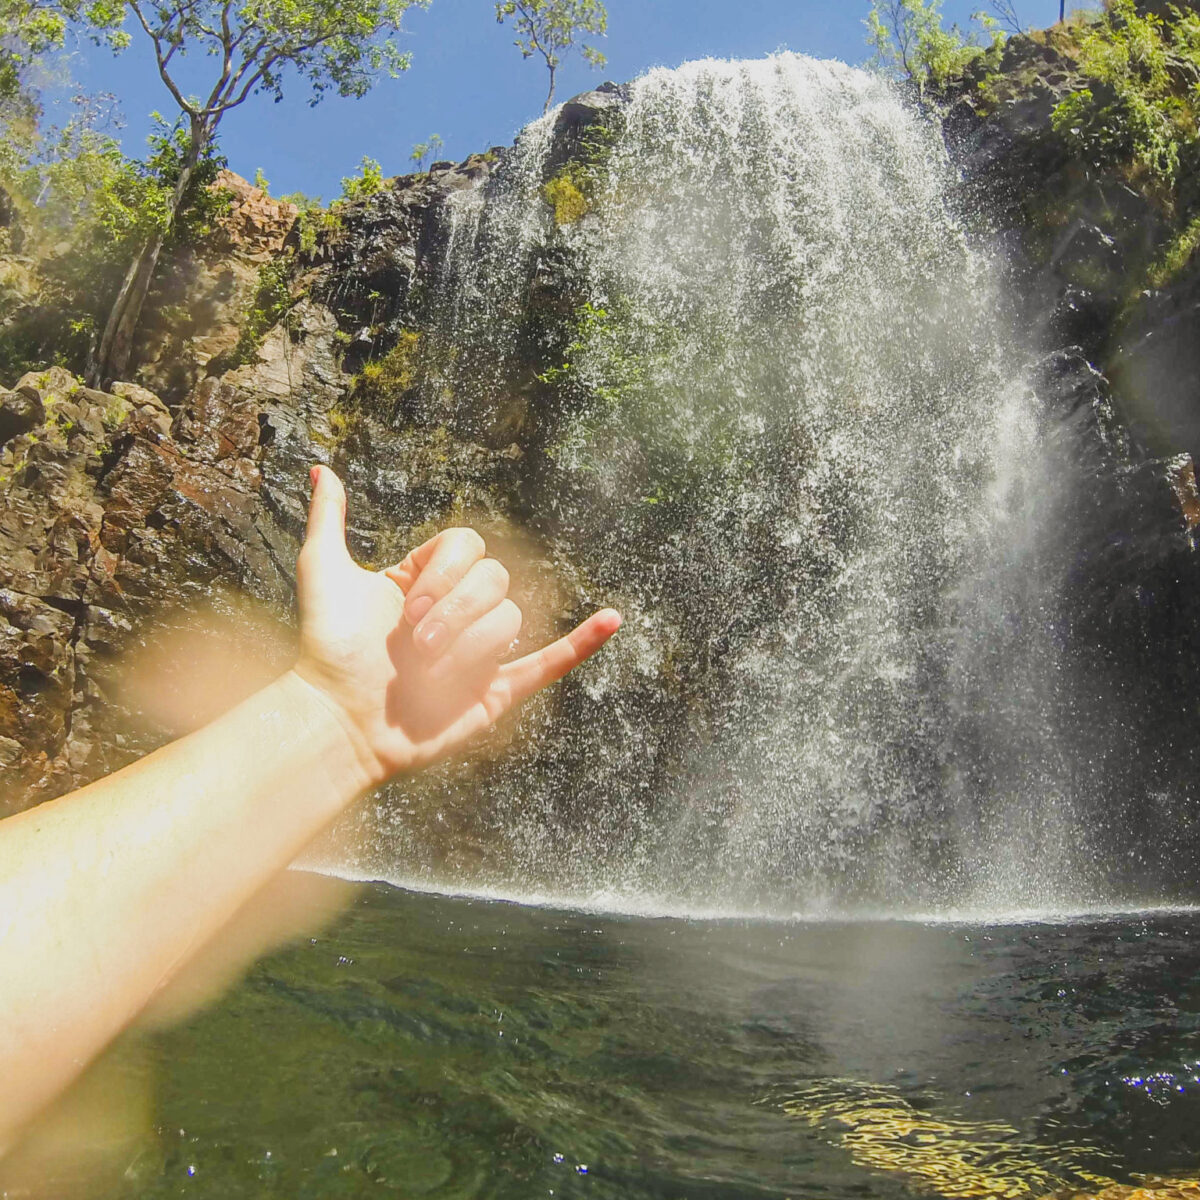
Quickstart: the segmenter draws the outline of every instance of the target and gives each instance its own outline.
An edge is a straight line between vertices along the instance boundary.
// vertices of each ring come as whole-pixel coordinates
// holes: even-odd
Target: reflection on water
[[[262,961],[220,1004],[131,1048],[155,1079],[155,1125],[113,1149],[119,1163],[90,1195],[241,1197],[422,1196],[688,1198],[966,1195],[976,1175],[1014,1180],[1030,1196],[1142,1172],[1194,1176],[1200,1157],[1200,949],[1193,937],[1194,913],[1133,915],[1086,923],[999,926],[901,923],[703,922],[587,914],[407,893],[372,884],[332,929]],[[935,1169],[905,1172],[914,1155]]]

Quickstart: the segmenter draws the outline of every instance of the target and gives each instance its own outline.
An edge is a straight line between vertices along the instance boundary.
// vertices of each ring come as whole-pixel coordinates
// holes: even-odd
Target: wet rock
[[[566,102],[560,110],[555,125],[551,150],[546,163],[547,176],[552,176],[570,161],[587,155],[587,132],[598,127],[612,128],[619,122],[621,111],[629,101],[629,86],[606,82],[594,90],[574,97]]]
[[[627,103],[629,95],[628,87],[606,81],[594,90],[574,96],[563,105],[556,120],[555,139],[561,138],[583,126],[593,125],[604,120]]]
[[[1068,142],[1053,129],[1052,111],[1063,98],[1086,84],[1077,68],[1070,39],[1051,31],[1036,38],[1016,35],[1006,43],[998,74],[984,80],[979,62],[951,89],[942,118],[947,147],[961,172],[960,201],[972,224],[990,226],[994,244],[1003,244],[1025,336],[1048,350],[1065,342],[1079,343],[1090,358],[1103,361],[1109,334],[1129,295],[1131,274],[1143,269],[1168,231],[1164,216],[1149,196],[1135,190],[1113,172],[1100,172],[1078,157]]]
[[[1162,453],[1182,450],[1200,457],[1200,326],[1200,271],[1192,269],[1168,286],[1143,292],[1114,338],[1108,370],[1121,397],[1124,412],[1146,440]]]
[[[0,446],[0,755],[6,768],[0,810],[15,810],[113,769],[151,744],[129,729],[129,711],[104,687],[106,665],[146,635],[147,623],[189,595],[194,600],[214,585],[229,584],[288,611],[296,542],[272,520],[261,498],[261,410],[251,394],[217,380],[206,381],[173,418],[159,397],[138,385],[120,384],[110,393],[83,388],[64,371],[28,377],[19,386],[41,417]]]

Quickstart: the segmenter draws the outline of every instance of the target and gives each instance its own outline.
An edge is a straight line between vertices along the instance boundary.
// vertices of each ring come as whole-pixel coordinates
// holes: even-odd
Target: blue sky
[[[259,96],[228,115],[221,129],[221,146],[233,169],[248,177],[261,167],[276,194],[298,190],[334,199],[342,176],[354,173],[364,154],[380,160],[386,175],[408,172],[413,145],[438,132],[446,143],[441,157],[459,160],[474,151],[511,142],[519,128],[541,113],[546,84],[544,67],[520,57],[508,28],[495,22],[493,0],[433,0],[429,10],[409,13],[404,44],[413,54],[413,68],[397,80],[383,79],[366,99],[352,101],[333,98],[309,108],[304,89],[294,80],[279,105]],[[599,43],[610,61],[600,72],[573,58],[560,70],[559,100],[603,81],[630,79],[657,65],[673,66],[699,57],[758,57],[781,48],[859,64],[866,56],[863,21],[870,0],[828,3],[809,0],[608,0],[609,36]],[[121,135],[128,153],[141,154],[152,109],[170,113],[170,101],[137,34],[134,46],[115,59],[106,51],[90,47],[79,49],[73,71],[85,88],[116,93],[127,123]],[[1046,26],[1057,18],[1057,0],[1016,0],[1017,13],[1025,25]],[[945,0],[946,18],[964,23],[983,0]]]

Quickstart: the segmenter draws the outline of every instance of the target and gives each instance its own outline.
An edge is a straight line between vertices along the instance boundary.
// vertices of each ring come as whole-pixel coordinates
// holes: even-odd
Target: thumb
[[[310,472],[313,488],[308,517],[305,545],[322,556],[350,558],[345,538],[346,496],[344,488],[339,478],[328,466],[314,466]]]

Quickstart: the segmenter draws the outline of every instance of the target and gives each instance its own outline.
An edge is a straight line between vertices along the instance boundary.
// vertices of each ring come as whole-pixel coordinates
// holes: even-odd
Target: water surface
[[[1046,1179],[1081,1187],[1087,1172],[1126,1181],[1132,1172],[1184,1174],[1200,1166],[1200,957],[1193,913],[1147,913],[1061,923],[780,922],[650,919],[417,894],[369,884],[329,931],[266,958],[218,1004],[142,1046],[155,1075],[154,1130],[129,1154],[113,1196],[322,1197],[340,1196],[705,1198],[901,1196],[938,1190],[893,1168],[921,1133],[886,1131],[907,1113],[947,1128],[962,1160],[1025,1181],[1026,1195],[1044,1195]],[[935,1144],[930,1172],[940,1184],[970,1171]],[[822,1117],[832,1102],[848,1119]]]

